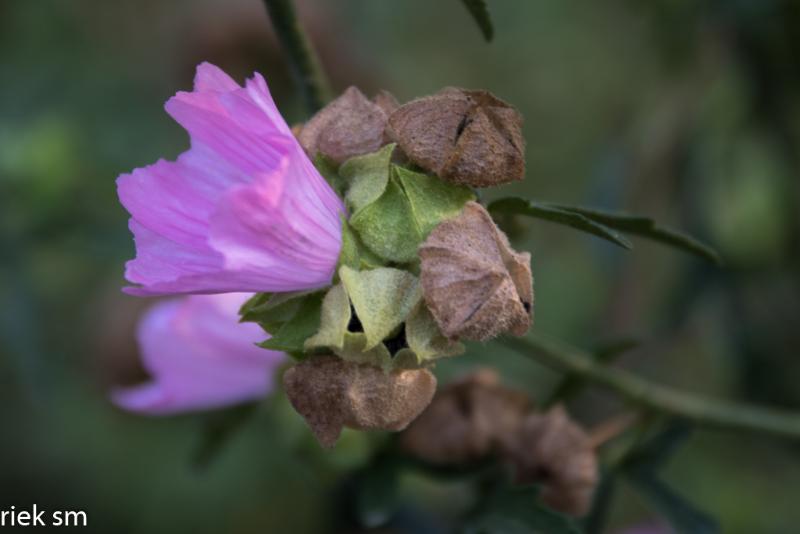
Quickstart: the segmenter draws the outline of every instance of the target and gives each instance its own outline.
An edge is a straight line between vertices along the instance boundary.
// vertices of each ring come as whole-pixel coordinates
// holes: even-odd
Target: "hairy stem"
[[[264,0],[267,11],[272,22],[278,39],[288,58],[291,71],[300,90],[309,112],[314,113],[324,106],[330,95],[328,83],[320,63],[309,38],[303,29],[298,18],[292,0]]]
[[[594,361],[590,355],[576,348],[567,346],[539,336],[529,336],[525,338],[504,338],[500,342],[522,354],[531,357],[548,366],[580,376],[590,382],[608,388],[633,403],[651,410],[684,418],[701,425],[766,433],[800,440],[800,414],[721,401],[683,392],[647,381],[624,370],[608,367]]]

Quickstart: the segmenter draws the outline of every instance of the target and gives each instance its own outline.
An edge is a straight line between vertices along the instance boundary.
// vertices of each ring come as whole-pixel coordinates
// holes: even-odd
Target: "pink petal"
[[[117,182],[120,200],[132,216],[130,227],[135,236],[137,255],[126,267],[126,279],[139,286],[125,289],[136,295],[274,291],[290,291],[320,287],[330,283],[341,243],[340,218],[344,206],[302,151],[275,106],[263,77],[256,75],[242,88],[216,66],[205,63],[198,66],[193,92],[181,92],[167,102],[167,111],[190,132],[192,148],[173,162],[163,160],[120,176]]]
[[[145,367],[153,377],[150,382],[114,391],[111,396],[116,404],[128,410],[154,415],[215,408],[261,398],[273,389],[275,369],[285,360],[285,354],[259,348],[254,344],[265,339],[266,335],[256,324],[238,323],[238,308],[251,295],[238,293],[207,296],[190,296],[158,303],[145,314],[140,323],[137,336]]]

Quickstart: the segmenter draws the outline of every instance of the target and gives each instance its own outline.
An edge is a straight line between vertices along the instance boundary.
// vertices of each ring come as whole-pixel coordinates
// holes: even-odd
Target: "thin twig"
[[[303,29],[298,18],[292,0],[263,0],[274,27],[277,36],[288,58],[291,71],[306,103],[309,112],[314,113],[324,106],[330,95],[329,86],[320,62],[315,52],[311,41]]]
[[[800,414],[727,402],[706,398],[652,383],[623,370],[605,366],[594,361],[590,355],[576,348],[567,346],[538,336],[529,336],[525,338],[505,338],[499,341],[524,355],[529,356],[548,366],[579,375],[593,383],[608,388],[633,403],[663,413],[678,416],[705,426],[761,432],[794,439],[800,439]]]

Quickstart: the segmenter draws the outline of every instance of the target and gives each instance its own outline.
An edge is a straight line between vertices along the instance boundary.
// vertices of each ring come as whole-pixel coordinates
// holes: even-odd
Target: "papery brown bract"
[[[443,179],[454,183],[476,187],[487,187],[523,179],[525,173],[524,142],[522,134],[522,118],[518,111],[490,93],[483,91],[470,91],[457,88],[447,88],[434,95],[414,100],[400,107],[389,116],[387,131],[389,138],[397,143],[410,160],[425,169],[433,172]]]
[[[386,143],[384,133],[388,115],[386,110],[392,107],[391,95],[381,92],[379,103],[372,102],[358,89],[351,86],[338,97],[314,115],[303,127],[297,136],[302,146],[312,158],[321,153],[339,164],[352,157],[375,152]]]
[[[343,427],[363,429],[398,431],[403,429],[421,413],[430,402],[436,390],[436,378],[426,369],[385,371],[373,366],[347,362],[335,356],[326,355],[312,357],[292,367],[285,372],[283,382],[288,398],[298,413],[303,416],[321,445],[331,447],[335,444]]]
[[[517,484],[537,484],[541,486],[541,497],[544,503],[556,510],[580,517],[588,512],[598,480],[597,458],[593,444],[585,431],[570,418],[562,406],[557,406],[545,413],[532,413],[524,419],[515,439],[504,453],[505,458],[513,465]]]
[[[530,253],[517,253],[511,248],[505,235],[497,228],[488,212],[478,203],[468,202],[457,217],[445,221],[434,229],[419,249],[421,264],[421,279],[425,301],[444,335],[448,337],[484,341],[506,332],[519,336],[524,335],[530,326],[533,301],[532,276],[530,268]]]
[[[496,372],[490,369],[481,369],[451,384],[438,392],[431,404],[401,435],[401,445],[406,452],[417,458],[435,465],[457,465],[480,460],[495,452],[497,448],[512,440],[524,416],[530,410],[530,402],[525,394],[502,386]]]

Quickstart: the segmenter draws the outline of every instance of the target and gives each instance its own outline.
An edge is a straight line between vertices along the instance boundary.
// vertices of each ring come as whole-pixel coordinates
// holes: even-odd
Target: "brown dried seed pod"
[[[347,362],[337,357],[327,355],[310,358],[288,369],[283,376],[283,384],[288,397],[297,412],[303,416],[320,443],[325,447],[333,447],[343,426],[358,429],[376,429],[398,431],[403,429],[420,414],[430,402],[436,389],[436,378],[427,369],[397,370],[387,373],[376,367]]]
[[[437,465],[454,465],[482,459],[512,439],[530,405],[529,400],[525,394],[500,386],[498,374],[491,369],[482,369],[459,381],[452,383],[438,392],[431,404],[401,435],[401,445],[405,451],[415,457]]]
[[[525,173],[524,144],[522,133],[522,118],[516,109],[488,92],[482,91],[471,91],[455,88],[446,88],[436,94],[414,100],[400,107],[389,116],[387,134],[407,155],[411,161],[447,180],[455,183],[477,187],[486,187],[523,179]]]
[[[354,156],[366,154],[376,151],[384,144],[384,132],[388,116],[382,107],[366,98],[360,90],[351,86],[341,95],[318,112],[305,124],[299,134],[298,139],[311,158],[315,157],[318,152],[327,156],[336,162],[341,163]],[[384,105],[388,105],[385,95],[382,99]]]
[[[373,98],[373,102],[386,113],[387,117],[401,106],[394,95],[388,91],[384,90],[380,90]]]
[[[505,456],[515,468],[517,483],[524,484],[536,483],[542,486],[542,501],[554,509],[576,516],[582,516],[589,510],[593,493],[598,481],[598,474],[596,454],[590,438],[576,423],[571,420],[562,406],[556,406],[544,414],[536,413],[528,415],[523,421],[515,440],[507,446]]]
[[[507,238],[497,227],[483,206],[469,201],[459,215],[438,225],[419,248],[421,263],[421,281],[425,300],[443,334],[450,338],[461,338],[482,341],[506,332],[519,336],[524,335],[530,326],[533,301],[532,277],[529,252],[519,253],[510,248]]]

